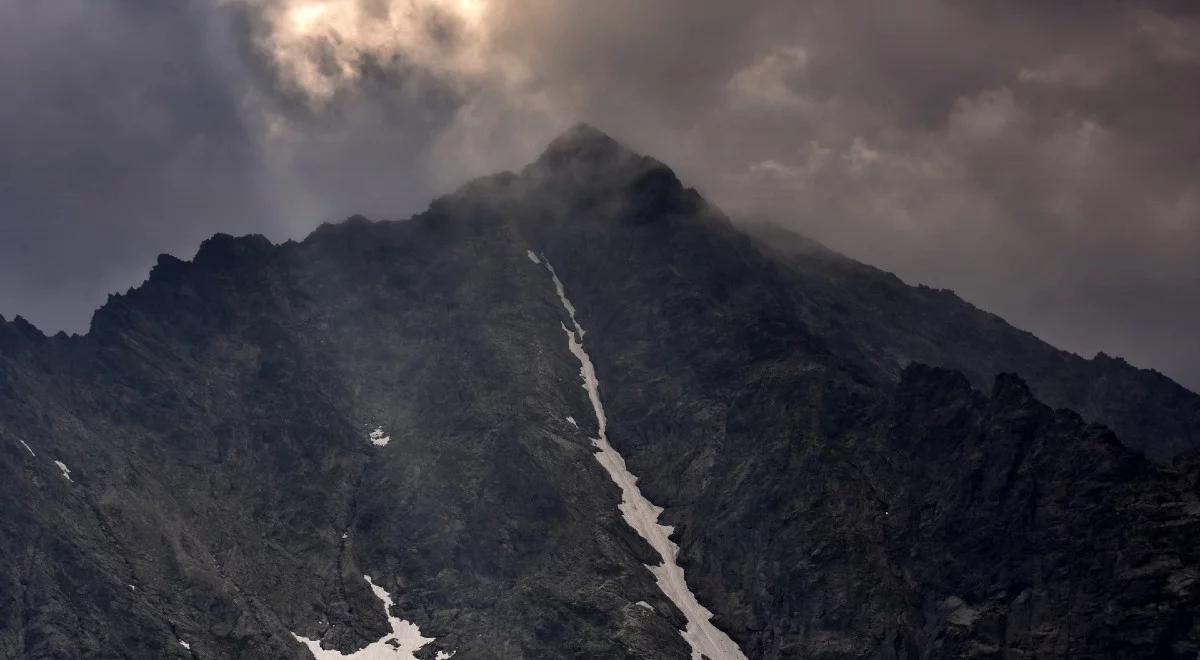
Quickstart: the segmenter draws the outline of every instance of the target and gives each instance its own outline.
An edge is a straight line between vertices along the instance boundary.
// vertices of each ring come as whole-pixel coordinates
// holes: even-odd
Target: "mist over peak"
[[[999,8],[930,1],[902,9],[786,2],[718,3],[605,3],[576,8],[541,0],[274,0],[263,2],[200,0],[145,8],[125,2],[58,5],[19,0],[0,7],[3,73],[12,83],[0,120],[6,148],[0,166],[4,236],[0,251],[0,311],[24,315],[48,330],[80,330],[108,291],[127,289],[160,252],[184,253],[212,232],[262,233],[277,241],[301,237],[321,222],[359,211],[371,217],[406,217],[471,178],[523,167],[566,127],[584,119],[665,163],[735,219],[764,218],[908,280],[954,291],[1080,354],[1115,353],[1200,387],[1200,357],[1190,346],[1200,327],[1195,298],[1200,276],[1192,248],[1200,241],[1195,114],[1200,26],[1194,12],[1170,2],[1104,6],[1083,13],[1032,1]]]

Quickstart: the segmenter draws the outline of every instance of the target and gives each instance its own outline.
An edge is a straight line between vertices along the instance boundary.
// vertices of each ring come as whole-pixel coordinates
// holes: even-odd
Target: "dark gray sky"
[[[0,314],[25,316],[46,330],[82,331],[107,294],[139,284],[160,251],[190,257],[201,239],[217,231],[299,238],[320,222],[360,212],[377,217],[405,217],[472,176],[523,165],[560,129],[584,119],[668,163],[734,216],[773,219],[915,283],[947,288],[1062,347],[1088,356],[1102,349],[1200,388],[1200,44],[1200,13],[1193,2],[985,2],[609,0],[589,3],[554,0],[5,0],[0,12]]]

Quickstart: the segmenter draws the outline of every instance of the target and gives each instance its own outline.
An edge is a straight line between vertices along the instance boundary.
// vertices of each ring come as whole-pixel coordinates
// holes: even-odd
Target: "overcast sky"
[[[522,0],[3,0],[0,17],[0,315],[24,315],[47,331],[82,331],[107,294],[139,284],[161,251],[189,258],[203,238],[217,231],[298,239],[321,222],[355,214],[404,218],[472,176],[521,166],[561,129],[584,119],[665,162],[734,216],[772,219],[915,283],[947,288],[1062,347],[1090,356],[1100,350],[1167,373],[1195,389],[1200,386],[1200,19],[1194,3],[845,1]]]

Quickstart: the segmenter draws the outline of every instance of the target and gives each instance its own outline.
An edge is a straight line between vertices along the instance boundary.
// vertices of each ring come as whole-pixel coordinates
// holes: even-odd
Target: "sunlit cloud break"
[[[255,11],[259,20],[254,44],[272,67],[282,87],[318,108],[341,94],[353,91],[371,70],[395,74],[430,77],[451,87],[517,84],[524,76],[524,68],[494,47],[493,19],[494,5],[486,0],[226,0]]]

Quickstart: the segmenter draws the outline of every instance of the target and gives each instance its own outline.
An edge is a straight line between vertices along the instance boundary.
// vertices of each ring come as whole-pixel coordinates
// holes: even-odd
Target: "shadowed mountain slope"
[[[432,638],[420,658],[688,658],[684,618],[646,570],[662,559],[623,519],[620,491],[594,456],[597,419],[566,334],[573,321],[547,269],[552,265],[580,323],[606,411],[608,437],[674,534],[689,588],[746,657],[1194,657],[1200,644],[1199,504],[1193,458],[1156,466],[1121,441],[1162,458],[1195,446],[1196,419],[1172,415],[1197,397],[1178,387],[1176,403],[1148,406],[1141,397],[1170,382],[1124,365],[1069,357],[944,294],[920,290],[828,252],[798,250],[740,232],[662,164],[629,151],[595,129],[579,126],[558,139],[526,170],[476,180],[408,221],[325,224],[303,241],[274,245],[260,237],[215,236],[188,262],[163,255],[146,283],[100,308],[86,337],[46,337],[19,318],[0,327],[0,658],[307,658],[294,633],[348,653],[382,638],[389,625],[364,575],[392,596],[391,613]],[[1139,414],[1161,431],[1129,439],[1119,429],[1139,427]],[[1080,401],[1084,416],[1042,404]]]
[[[938,365],[963,372],[976,387],[987,388],[995,375],[1008,371],[1017,372],[1027,379],[1037,395],[1051,405],[1075,409],[1089,419],[1111,426],[1126,444],[1161,462],[1200,449],[1200,397],[1156,371],[1138,368],[1101,352],[1089,360],[1056,348],[957,297],[952,291],[906,285],[893,275],[846,258],[796,234],[770,225],[749,225],[745,229],[768,252],[788,265],[795,274],[795,292],[806,321],[834,342],[841,342],[894,379],[910,361]]]

